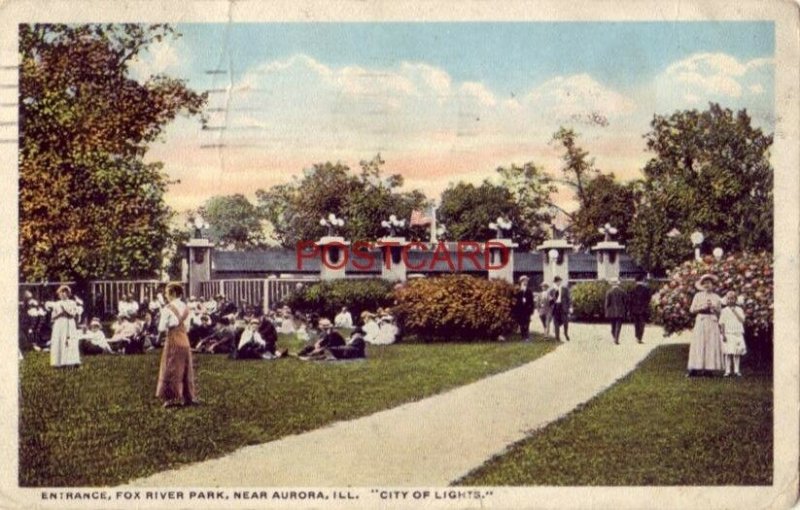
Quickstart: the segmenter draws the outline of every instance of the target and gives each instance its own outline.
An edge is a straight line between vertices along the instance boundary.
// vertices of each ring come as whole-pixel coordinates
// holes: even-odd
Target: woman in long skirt
[[[57,291],[58,301],[46,303],[46,307],[51,310],[52,326],[50,352],[50,364],[54,367],[80,367],[79,335],[76,322],[76,318],[82,313],[77,303],[71,298],[71,290],[66,286],[61,286]]]
[[[164,407],[170,407],[181,404],[188,405],[197,404],[195,384],[191,349],[187,334],[189,323],[190,309],[180,298],[184,295],[181,285],[172,283],[167,286],[166,293],[169,302],[161,311],[158,330],[166,332],[166,340],[161,357],[156,396],[162,400]]]
[[[724,364],[721,338],[718,319],[721,308],[721,298],[712,290],[717,277],[711,274],[704,274],[696,284],[699,291],[695,295],[691,304],[690,312],[696,315],[692,340],[690,346],[687,368],[689,377],[697,371],[720,371],[724,369]]]

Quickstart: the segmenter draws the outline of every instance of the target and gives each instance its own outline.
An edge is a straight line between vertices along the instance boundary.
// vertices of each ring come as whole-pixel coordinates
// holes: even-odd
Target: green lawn
[[[21,394],[20,409],[20,486],[95,486],[112,485],[191,462],[218,457],[246,445],[260,443],[320,427],[331,422],[354,418],[412,401],[515,367],[550,352],[558,344],[539,338],[529,345],[518,342],[461,344],[401,344],[384,347],[368,347],[368,360],[351,362],[304,362],[294,359],[271,361],[233,361],[222,355],[195,355],[199,395],[206,405],[193,408],[163,409],[154,395],[160,351],[138,356],[108,356],[84,357],[84,366],[78,370],[57,370],[49,367],[49,353],[28,353],[20,365]],[[282,337],[281,347],[291,343]]]
[[[459,481],[458,485],[570,485],[574,486],[663,485],[771,485],[773,468],[773,380],[770,368],[743,365],[745,378],[684,378],[688,346],[674,345],[657,348],[635,371],[611,388],[581,407],[511,447],[507,453],[491,460]]]

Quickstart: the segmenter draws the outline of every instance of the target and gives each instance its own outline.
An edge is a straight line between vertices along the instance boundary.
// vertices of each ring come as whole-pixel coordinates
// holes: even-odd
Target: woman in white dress
[[[393,344],[396,340],[398,332],[398,327],[394,324],[392,315],[384,315],[379,322],[379,329],[377,337],[373,343],[380,345],[386,345]]]
[[[721,311],[719,321],[723,343],[723,353],[725,357],[725,375],[726,377],[731,375],[731,368],[733,368],[735,376],[741,377],[740,366],[741,357],[747,353],[744,335],[745,312],[740,305],[741,299],[737,302],[737,297],[735,291],[731,291],[726,294],[724,306]]]
[[[721,299],[712,289],[717,278],[711,274],[705,274],[697,281],[696,288],[700,291],[695,294],[690,307],[690,312],[696,315],[689,355],[687,366],[688,376],[694,375],[695,371],[722,371],[724,367],[723,352],[718,319],[721,308]]]
[[[82,312],[78,305],[71,297],[71,290],[66,286],[61,286],[57,291],[58,301],[46,303],[46,307],[51,311],[52,323],[50,354],[50,364],[54,367],[80,367],[79,334],[76,322],[76,317],[80,316]]]
[[[361,315],[361,319],[363,324],[362,328],[364,332],[364,340],[371,344],[378,344],[378,337],[380,333],[380,328],[375,319],[375,315],[365,310]]]

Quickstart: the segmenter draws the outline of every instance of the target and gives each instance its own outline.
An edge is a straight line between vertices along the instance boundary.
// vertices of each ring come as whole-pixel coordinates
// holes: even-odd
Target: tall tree
[[[209,238],[223,248],[243,250],[264,246],[266,240],[263,229],[261,212],[242,193],[226,196],[214,196],[207,200],[197,212],[204,218],[209,225]]]
[[[396,174],[385,176],[383,172],[384,162],[378,154],[373,160],[360,161],[360,173],[354,174],[349,167],[341,163],[320,163],[305,171],[302,179],[295,178],[291,183],[273,186],[270,190],[257,190],[258,205],[265,217],[273,226],[273,236],[285,247],[294,247],[298,241],[315,240],[326,234],[327,228],[319,224],[320,219],[332,213],[345,220],[345,225],[336,232],[350,240],[374,240],[386,234],[380,223],[393,213],[400,218],[408,218],[413,209],[423,207],[427,202],[425,195],[417,190],[402,192],[398,190],[403,184],[402,176]]]
[[[46,25],[20,25],[19,47],[21,58],[19,81],[20,169],[20,275],[27,280],[152,275],[161,267],[164,248],[169,239],[168,222],[171,213],[162,199],[169,183],[160,163],[143,163],[148,146],[178,113],[199,114],[207,98],[188,89],[184,82],[163,75],[151,76],[143,84],[129,77],[130,60],[155,42],[177,35],[169,25],[138,25],[134,24]]]
[[[678,111],[669,116],[654,116],[650,131],[645,136],[647,147],[655,156],[644,166],[645,184],[642,205],[664,215],[664,230],[680,232],[684,237],[696,229],[704,233],[706,249],[720,247],[729,252],[772,250],[773,170],[769,161],[769,151],[774,137],[752,126],[746,110],[735,112],[712,102],[707,110],[700,112],[696,110]],[[669,247],[676,237],[653,238],[647,233],[652,214],[638,214],[635,222],[631,250],[636,259],[653,271],[665,271],[684,260],[673,255]]]
[[[496,237],[496,231],[488,226],[500,216],[512,223],[510,236],[513,241],[519,244],[522,249],[528,249],[535,241],[526,228],[521,209],[510,190],[503,186],[496,185],[486,180],[479,186],[463,182],[452,184],[442,192],[438,213],[440,221],[446,225],[449,238],[456,240],[485,241]]]
[[[552,141],[560,144],[564,149],[562,170],[563,178],[557,181],[572,191],[579,205],[576,211],[568,212],[553,204],[568,216],[571,223],[569,237],[578,244],[584,247],[589,247],[602,239],[603,235],[598,232],[598,228],[609,223],[618,229],[617,239],[621,242],[627,242],[636,202],[633,184],[624,185],[616,181],[613,173],[602,173],[595,165],[594,160],[589,157],[589,153],[579,146],[577,142],[578,135],[574,130],[562,127],[553,136]]]
[[[546,225],[553,220],[549,212],[550,194],[556,192],[556,188],[549,176],[544,173],[543,169],[530,162],[520,166],[513,164],[508,167],[499,167],[497,171],[500,177],[500,185],[509,190],[518,206],[520,214],[520,231],[526,234],[521,236],[525,249],[538,245],[548,237],[549,231]]]

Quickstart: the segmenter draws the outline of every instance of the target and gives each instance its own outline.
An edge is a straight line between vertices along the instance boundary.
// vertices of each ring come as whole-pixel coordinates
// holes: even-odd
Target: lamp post
[[[392,214],[388,220],[381,221],[381,226],[389,230],[389,236],[394,238],[397,234],[397,229],[404,228],[405,226],[405,220],[399,220],[396,215]]]
[[[512,222],[503,218],[504,217],[498,217],[494,222],[490,222],[488,226],[496,232],[495,237],[499,239],[503,238],[505,232],[511,231],[512,226]]]
[[[321,226],[327,227],[327,236],[333,236],[334,228],[344,226],[344,220],[341,218],[337,218],[334,213],[331,213],[326,217],[321,218],[319,222]]]
[[[202,216],[198,215],[192,220],[187,221],[186,226],[190,231],[193,230],[194,239],[202,239],[202,230],[208,230],[209,226]]]
[[[555,269],[557,262],[558,257],[559,255],[559,251],[555,249],[552,249],[548,251],[549,261],[551,268],[551,274],[555,275]]]
[[[690,239],[694,247],[695,255],[695,261],[702,261],[701,254],[701,250],[700,248],[705,238],[703,234],[699,231],[695,231],[690,235]]]
[[[598,232],[604,235],[604,240],[607,242],[611,241],[611,236],[618,234],[618,229],[612,226],[608,222],[604,226],[599,228]]]
[[[716,260],[719,261],[721,260],[724,254],[724,250],[720,247],[715,247],[712,253]]]

